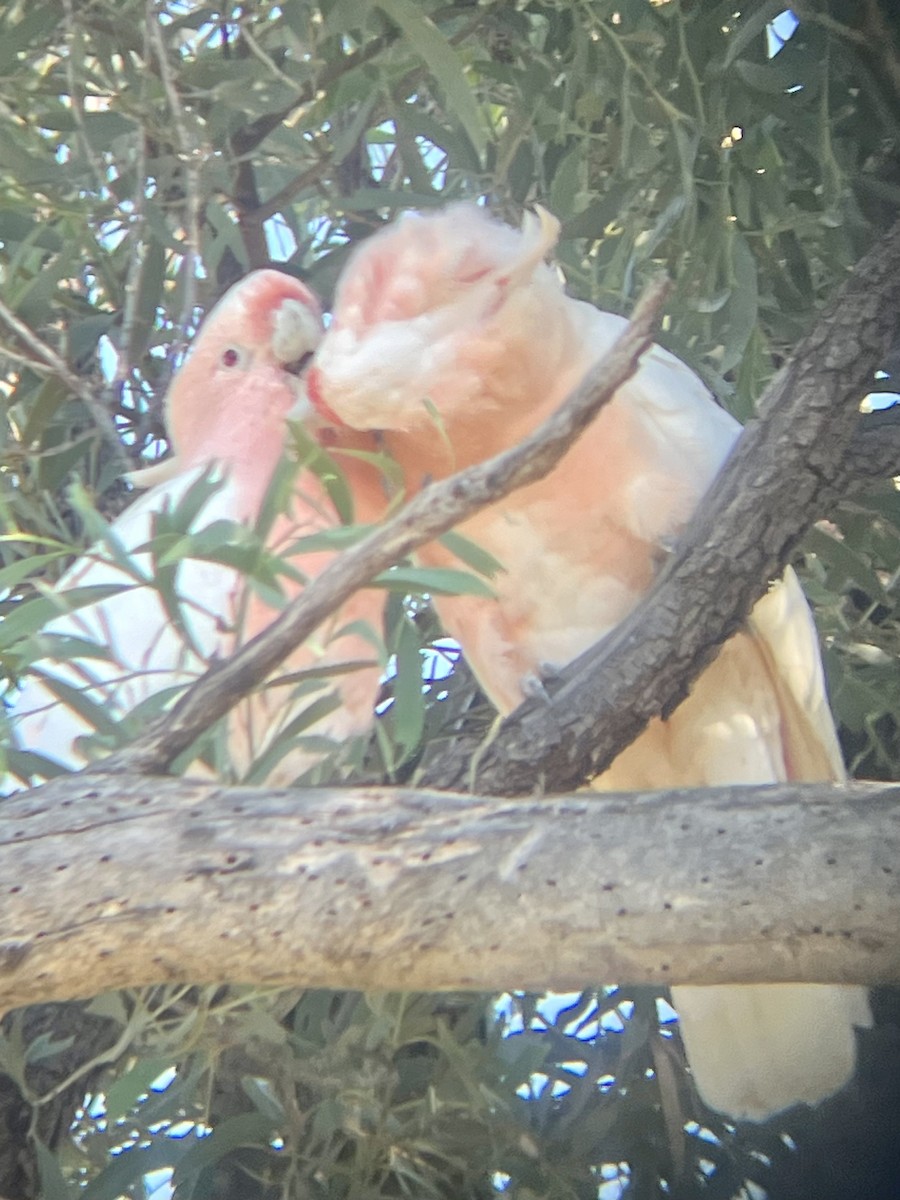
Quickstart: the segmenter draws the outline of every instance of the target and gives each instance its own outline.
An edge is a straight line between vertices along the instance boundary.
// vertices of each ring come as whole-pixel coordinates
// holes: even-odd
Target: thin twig
[[[39,361],[33,364],[36,370],[43,368],[53,374],[83,402],[90,413],[101,435],[112,449],[114,459],[124,472],[131,467],[116,431],[111,415],[86,384],[69,367],[56,350],[42,339],[0,299],[0,318],[15,335],[29,348]],[[13,349],[11,357],[17,355]]]
[[[245,13],[239,19],[239,25],[242,39],[254,57],[280,82],[293,90],[296,86],[296,81],[281,70],[272,58],[256,40],[250,31],[252,19],[251,15]]]
[[[194,322],[194,313],[197,303],[196,289],[197,273],[200,260],[200,212],[201,208],[200,173],[203,162],[202,152],[195,144],[189,131],[188,123],[171,68],[155,8],[154,0],[147,0],[146,27],[159,67],[160,77],[173,117],[185,179],[186,227],[183,245],[184,261],[182,266],[185,282],[184,302],[178,321],[178,349],[183,349],[187,341],[187,332]]]
[[[117,358],[116,383],[121,386],[133,368],[132,342],[137,320],[137,308],[143,276],[147,247],[144,235],[145,222],[146,172],[146,151],[147,133],[143,125],[136,130],[137,148],[135,166],[136,187],[132,201],[132,210],[128,215],[127,223],[131,253],[124,288],[124,306],[121,341]],[[149,22],[145,21],[143,33],[143,51],[145,60],[149,67],[151,60]]]
[[[67,46],[67,52],[65,56],[65,70],[71,108],[85,157],[90,165],[99,197],[103,196],[108,190],[109,182],[105,175],[102,162],[96,155],[88,137],[84,116],[84,83],[78,79],[75,67],[74,49],[76,34],[76,27],[72,0],[63,0]]]
[[[299,644],[356,591],[379,573],[479,510],[509,493],[550,473],[604,405],[636,371],[641,356],[651,344],[656,322],[669,290],[668,282],[660,279],[648,287],[637,304],[631,321],[607,354],[598,362],[563,405],[519,446],[423,490],[403,510],[334,562],[263,632],[192,685],[167,716],[128,747],[107,757],[90,771],[160,773],[208,727],[223,716],[260,683]]]
[[[329,160],[324,158],[302,172],[265,202],[261,203],[252,210],[242,214],[242,222],[247,225],[260,225],[280,211],[301,192],[319,179],[332,164]]]

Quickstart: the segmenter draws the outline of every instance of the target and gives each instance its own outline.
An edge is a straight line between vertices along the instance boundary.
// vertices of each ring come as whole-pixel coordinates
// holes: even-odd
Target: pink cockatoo
[[[354,251],[339,282],[332,321],[307,377],[308,395],[324,420],[362,430],[379,430],[411,489],[511,447],[554,410],[623,329],[625,320],[565,296],[559,277],[543,260],[556,243],[558,223],[544,211],[514,231],[472,203],[423,216],[408,214]],[[497,598],[435,597],[439,614],[499,711],[506,714],[523,700],[549,664],[562,666],[614,628],[636,605],[738,437],[739,427],[684,364],[659,346],[650,349],[640,367],[550,476],[483,510],[461,529],[505,568],[494,581]],[[592,786],[606,791],[843,778],[844,770],[827,701],[815,629],[797,579],[790,570],[756,606],[746,629],[731,639],[669,720],[655,720]],[[797,1102],[815,1103],[845,1085],[855,1068],[855,1026],[871,1023],[866,994],[861,988],[788,984],[672,988],[686,1050],[699,1091],[710,1106],[738,1118],[760,1120]],[[451,552],[434,543],[420,553],[425,563],[447,565]]]
[[[287,417],[303,403],[302,386],[288,368],[309,357],[322,335],[321,311],[313,294],[297,280],[274,270],[259,270],[235,285],[209,315],[167,393],[164,412],[174,456],[137,474],[134,482],[151,487],[112,524],[111,534],[131,563],[120,566],[106,546],[98,546],[74,564],[54,590],[64,611],[71,589],[116,584],[124,590],[55,618],[42,631],[51,646],[25,684],[16,704],[15,729],[19,745],[66,767],[81,767],[92,757],[84,739],[95,732],[92,717],[82,714],[86,701],[110,721],[120,721],[151,697],[194,681],[216,658],[220,659],[271,621],[275,611],[244,584],[239,572],[221,563],[185,557],[178,567],[175,586],[186,633],[179,630],[153,584],[136,582],[132,572],[150,576],[150,554],[141,548],[152,538],[155,518],[176,506],[211,469],[220,483],[192,521],[193,530],[221,520],[255,523],[287,443]],[[228,730],[230,764],[239,776],[309,704],[288,685],[255,693],[231,712]],[[355,621],[379,622],[381,599],[361,592],[284,663],[283,674],[374,658],[373,646],[357,632],[341,634],[341,629]],[[311,470],[297,472],[289,510],[275,518],[266,543],[273,549],[285,549],[301,537],[334,527],[339,522],[322,482]],[[307,732],[341,738],[369,727],[380,670],[374,665],[337,677],[341,703]],[[265,773],[272,782],[286,782],[315,761],[300,743]],[[99,649],[53,661],[52,637],[82,638]],[[290,563],[303,577],[317,574],[332,555],[322,550],[294,555]],[[291,581],[285,589],[290,595],[302,585]]]

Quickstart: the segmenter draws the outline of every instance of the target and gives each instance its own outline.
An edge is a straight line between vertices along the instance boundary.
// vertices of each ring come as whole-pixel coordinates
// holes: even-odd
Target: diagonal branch
[[[281,661],[359,588],[423,544],[444,533],[481,508],[503,496],[550,473],[604,405],[636,371],[640,358],[651,343],[656,322],[670,286],[662,279],[649,287],[637,304],[633,318],[606,356],[592,369],[562,407],[518,446],[422,491],[403,510],[351,550],[340,556],[262,633],[238,650],[228,661],[211,669],[185,693],[163,720],[128,746],[89,769],[94,772],[161,772],[205,730],[258,686]]]
[[[761,400],[762,417],[749,424],[683,536],[681,547],[650,593],[613,633],[567,668],[551,701],[528,701],[509,717],[489,746],[480,748],[477,738],[461,739],[435,754],[419,780],[426,786],[451,789],[471,787],[481,793],[513,795],[531,792],[538,778],[552,791],[576,787],[604,768],[636,738],[653,716],[670,714],[725,640],[741,626],[770,581],[781,573],[798,538],[849,488],[858,450],[859,402],[897,338],[900,307],[900,221],[859,263]],[[477,772],[471,773],[471,761],[478,754]]]
[[[148,0],[145,18],[145,37],[156,59],[160,78],[174,123],[178,150],[177,156],[184,171],[186,226],[182,243],[183,264],[182,273],[186,281],[182,306],[177,325],[179,351],[185,348],[187,330],[193,322],[196,303],[196,288],[200,258],[200,227],[203,202],[200,179],[206,156],[193,135],[178,88],[163,37],[163,28],[152,0]]]
[[[41,338],[0,299],[0,319],[19,339],[36,358],[29,363],[36,372],[48,372],[56,377],[75,395],[83,402],[104,440],[112,451],[113,460],[125,470],[130,469],[131,465],[116,431],[112,416],[102,402],[98,400],[86,382],[70,369],[65,361],[52,346]],[[0,350],[6,349],[0,342]]]

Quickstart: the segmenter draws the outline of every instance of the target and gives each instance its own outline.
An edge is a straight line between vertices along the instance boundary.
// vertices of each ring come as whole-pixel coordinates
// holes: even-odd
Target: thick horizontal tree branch
[[[752,606],[781,572],[803,532],[850,489],[853,469],[859,470],[860,401],[897,338],[900,319],[900,222],[858,265],[761,399],[761,417],[750,423],[686,529],[680,547],[650,593],[610,635],[563,671],[550,699],[530,700],[511,715],[486,747],[475,738],[458,739],[429,758],[418,782],[426,786],[511,796],[532,791],[537,783],[548,790],[570,790],[604,769],[640,733],[652,717],[669,714],[688,693],[691,683],[713,659],[720,645],[744,623]]]
[[[601,409],[636,371],[641,356],[651,343],[654,329],[670,285],[661,279],[648,288],[638,303],[631,321],[610,350],[558,410],[518,446],[423,490],[401,512],[381,525],[363,541],[334,560],[266,630],[240,648],[228,661],[211,669],[185,693],[162,720],[128,746],[90,768],[90,772],[162,772],[212,723],[220,718],[266,678],[276,666],[350,596],[379,573],[483,507],[510,492],[549,474]]]
[[[107,988],[177,981],[421,990],[576,989],[615,979],[658,984],[779,981],[900,983],[900,786],[881,784],[777,786],[513,801],[387,788],[292,790],[229,788],[180,780],[81,775],[59,780],[0,804],[0,891],[4,903],[0,941],[0,1008],[87,995]]]

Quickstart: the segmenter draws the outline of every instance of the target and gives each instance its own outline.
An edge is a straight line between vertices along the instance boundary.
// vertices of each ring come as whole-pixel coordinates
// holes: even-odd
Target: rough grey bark
[[[511,801],[385,788],[268,791],[145,777],[79,775],[10,798],[0,806],[0,886],[4,913],[0,953],[0,1007],[93,994],[107,988],[179,981],[419,990],[575,989],[614,979],[658,984],[767,981],[900,982],[900,787],[880,784],[775,786],[631,795],[581,794],[558,798]]]

